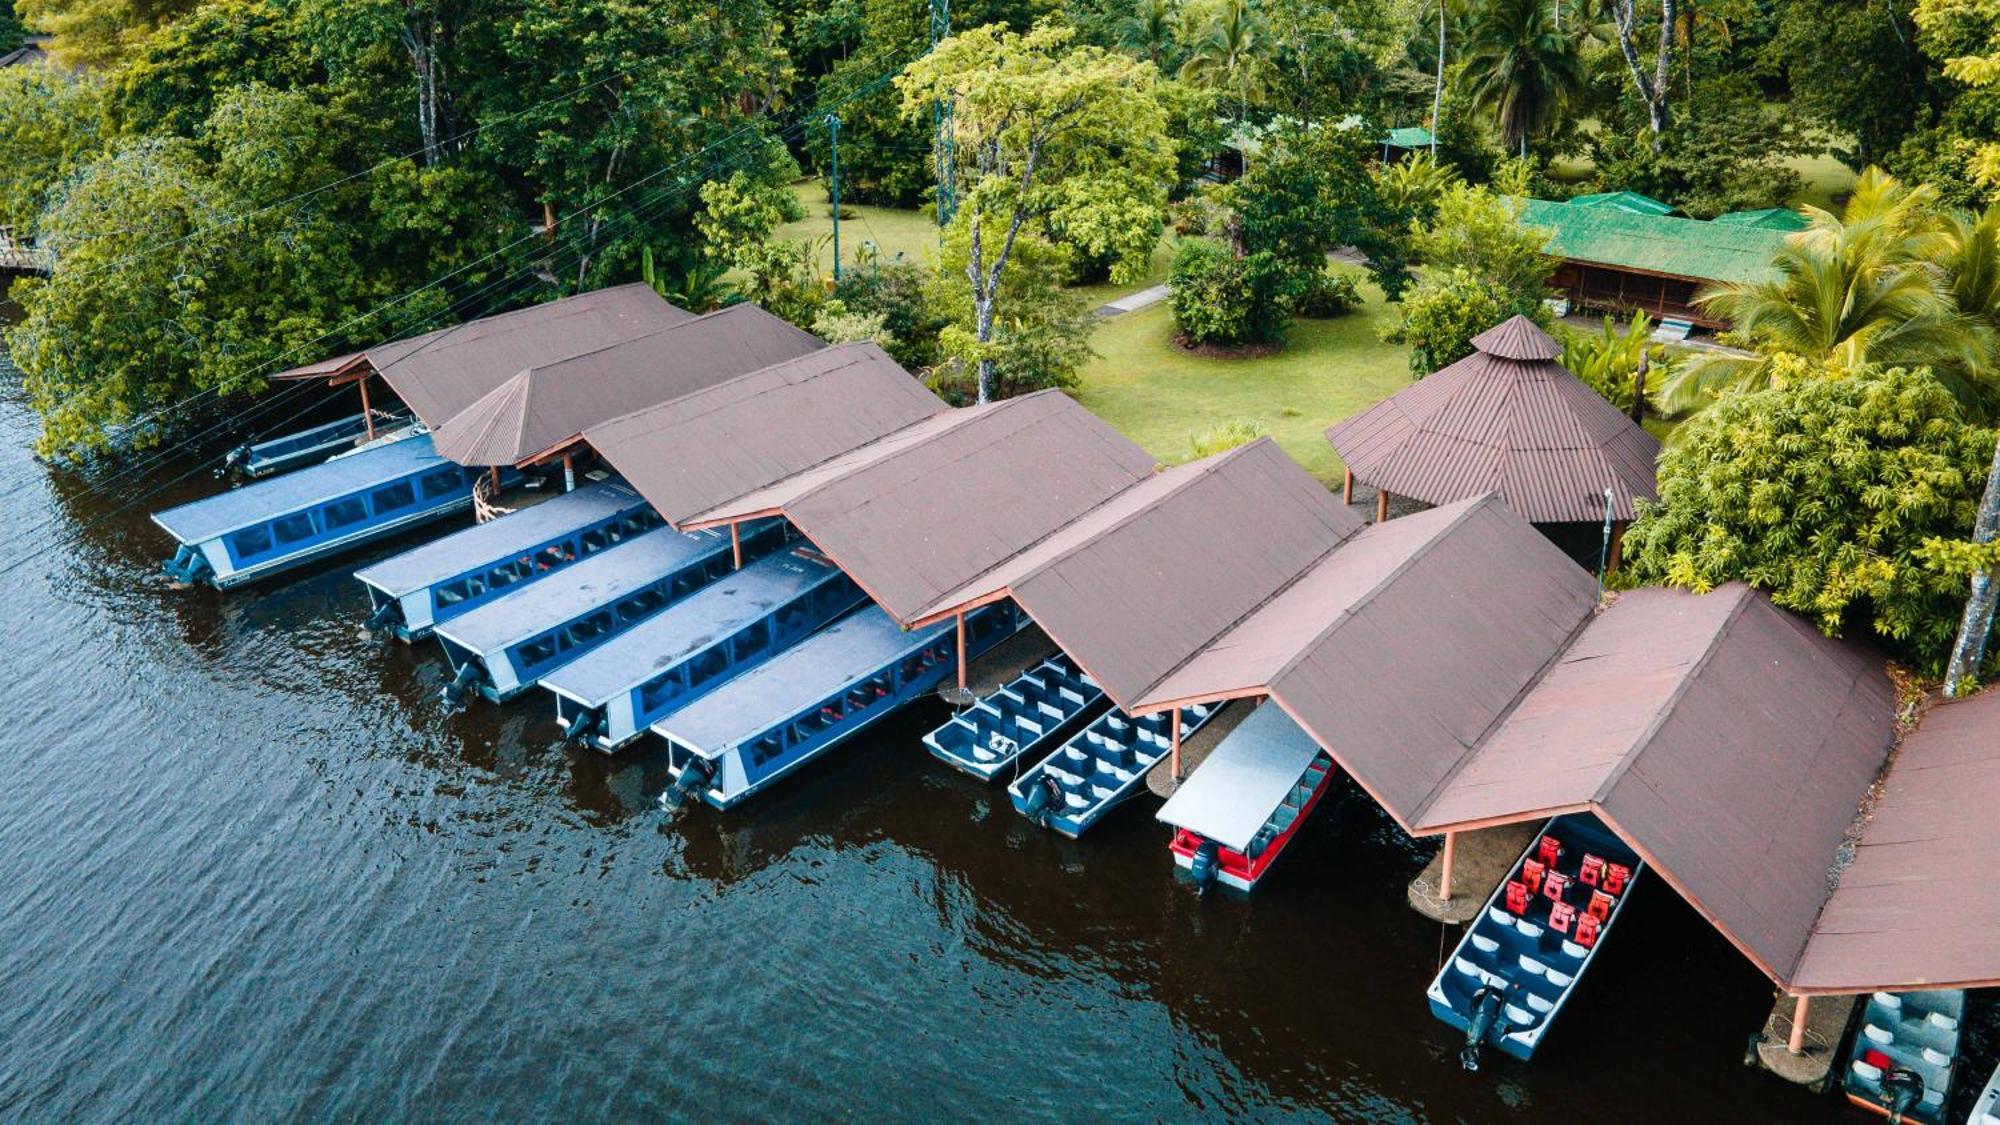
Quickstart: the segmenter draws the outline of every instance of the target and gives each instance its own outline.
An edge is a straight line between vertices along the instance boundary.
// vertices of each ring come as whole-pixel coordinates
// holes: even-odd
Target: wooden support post
[[[1389,496],[1387,489],[1378,489],[1375,523],[1386,522]]]
[[[1617,571],[1620,567],[1622,560],[1622,541],[1626,526],[1626,521],[1615,521],[1613,524],[1608,556],[1607,571]]]
[[[1344,473],[1342,498],[1344,504],[1352,505],[1352,496],[1354,480],[1354,475],[1351,469],[1346,469]]]
[[[1172,779],[1177,782],[1182,779],[1182,774],[1180,757],[1182,725],[1180,707],[1175,707],[1171,714],[1170,726],[1171,748],[1171,763]]]
[[[490,472],[491,490],[496,501],[500,490],[500,470],[497,465],[490,468]]]
[[[562,456],[562,462],[564,478],[564,492],[571,492],[575,490],[575,477],[572,452],[565,451]]]
[[[1793,1056],[1804,1055],[1805,1035],[1808,1018],[1809,996],[1801,995],[1796,998],[1791,1030],[1788,1042],[1788,1050]]]
[[[1447,902],[1452,898],[1453,865],[1454,867],[1456,832],[1446,832],[1443,846],[1442,863],[1439,885],[1439,898]]]
[[[742,552],[740,538],[740,525],[735,522],[731,522],[730,527],[732,550],[733,568],[740,570],[742,566]]]
[[[375,436],[368,386],[369,376],[364,375],[358,382],[364,419],[366,440],[373,441]]]
[[[965,612],[961,611],[956,615],[956,621],[957,685],[961,692],[967,691],[968,683],[968,664],[966,648]]]

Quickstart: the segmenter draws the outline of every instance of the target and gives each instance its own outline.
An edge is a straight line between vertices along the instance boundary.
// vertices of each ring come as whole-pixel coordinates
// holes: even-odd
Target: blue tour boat
[[[476,472],[437,456],[426,433],[374,446],[153,514],[152,519],[178,541],[179,547],[164,569],[170,578],[183,583],[207,582],[225,590],[470,508]]]
[[[881,608],[870,605],[654,723],[651,729],[667,741],[672,782],[662,801],[676,806],[695,794],[713,807],[726,810],[957,674],[958,659],[955,622],[949,620],[906,632]],[[966,660],[975,658],[1023,628],[1027,619],[1010,602],[977,609],[965,618]]]
[[[1170,756],[1172,723],[1167,711],[1134,718],[1115,708],[1105,713],[1009,785],[1010,800],[1018,813],[1073,839],[1096,823],[1105,813],[1138,791],[1147,772]],[[1205,726],[1226,704],[1194,704],[1180,708],[1183,742]]]
[[[1057,653],[990,695],[978,701],[923,737],[924,743],[936,759],[986,782],[1024,758],[1037,758],[1082,721],[1106,707],[1105,691],[1064,654]]]
[[[642,534],[439,625],[434,630],[452,666],[455,679],[442,691],[447,705],[455,705],[471,687],[493,702],[505,702],[533,686],[540,678],[619,635],[734,569],[730,535],[713,529],[687,534],[666,528]],[[773,519],[742,535],[746,559],[775,547],[784,535],[784,523]]]
[[[802,548],[771,555],[722,578],[593,651],[551,672],[540,682],[556,696],[557,716],[568,736],[610,752],[639,736],[656,720],[798,642],[866,602],[866,596],[852,579],[814,550]]]
[[[1331,758],[1278,704],[1263,702],[1216,746],[1196,771],[1177,788],[1156,816],[1176,829],[1169,846],[1177,867],[1203,893],[1213,884],[1244,893],[1251,891],[1286,849],[1337,775]]]
[[[369,437],[368,416],[356,414],[290,434],[239,447],[228,455],[224,465],[238,467],[249,477],[260,478],[323,461],[345,450],[354,448]],[[390,438],[392,429],[409,425],[408,418],[392,419],[377,427],[377,440]]]
[[[1477,1069],[1481,1045],[1490,1043],[1514,1058],[1530,1060],[1612,929],[1644,867],[1637,855],[1592,815],[1575,814],[1554,818],[1526,851],[1488,901],[1426,992],[1434,1016],[1467,1034],[1459,1059],[1467,1070]]]
[[[665,521],[624,482],[610,481],[590,485],[419,546],[354,572],[366,588],[371,602],[370,629],[390,629],[397,638],[408,642],[427,636],[438,622],[446,621],[607,548],[665,525]]]
[[[1876,992],[1866,1002],[1843,1083],[1848,1101],[1872,1112],[1926,1125],[1943,1125],[1960,1050],[1966,996],[1963,990],[1932,990],[1897,993]]]

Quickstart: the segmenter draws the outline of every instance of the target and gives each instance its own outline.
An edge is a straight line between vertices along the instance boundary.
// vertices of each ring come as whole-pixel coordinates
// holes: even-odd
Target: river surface
[[[1427,859],[1351,784],[1332,794],[1253,900],[1198,899],[1176,884],[1150,799],[1129,805],[1079,844],[1029,826],[992,790],[930,763],[916,740],[944,712],[923,706],[729,815],[698,806],[670,820],[654,807],[665,776],[658,756],[567,752],[540,695],[447,717],[434,702],[446,670],[438,652],[362,639],[357,557],[234,594],[169,590],[157,571],[168,544],[145,513],[220,488],[205,471],[155,496],[155,484],[202,466],[184,457],[135,481],[52,472],[26,455],[34,424],[13,376],[0,374],[0,543],[39,557],[0,579],[0,681],[8,723],[0,767],[0,1121],[378,1120],[1235,1120],[1653,1122],[1872,1119],[1739,1065],[1771,997],[1764,979],[1657,880],[1641,888],[1583,988],[1532,1066],[1496,1056],[1476,1075],[1456,1066],[1457,1036],[1427,1015],[1422,992],[1451,935],[1406,908],[1403,885]]]

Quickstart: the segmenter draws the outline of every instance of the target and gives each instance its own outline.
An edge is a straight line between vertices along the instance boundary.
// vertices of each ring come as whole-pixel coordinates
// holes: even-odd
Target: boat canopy
[[[185,544],[215,539],[230,532],[415,475],[436,467],[455,467],[436,454],[428,435],[415,435],[240,487],[153,514],[155,522]]]
[[[354,577],[392,597],[401,597],[507,558],[580,527],[618,515],[644,504],[635,491],[619,482],[609,481],[590,485],[416,547],[356,571]]]
[[[1220,742],[1191,776],[1184,780],[1157,814],[1159,821],[1197,833],[1239,853],[1247,848],[1321,751],[1316,742],[1277,705],[1268,703],[1259,706]]]

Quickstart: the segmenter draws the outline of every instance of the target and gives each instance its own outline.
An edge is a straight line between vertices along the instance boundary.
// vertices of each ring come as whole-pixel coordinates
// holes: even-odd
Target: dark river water
[[[447,718],[433,702],[446,670],[436,651],[362,640],[357,558],[231,595],[168,589],[156,570],[168,544],[145,513],[219,488],[205,472],[157,497],[148,490],[198,463],[180,459],[142,481],[95,485],[29,459],[32,420],[13,376],[0,377],[0,543],[40,557],[0,580],[0,678],[8,723],[0,770],[0,1120],[908,1120],[1777,1121],[1869,1118],[1739,1065],[1771,996],[1764,980],[1661,884],[1645,887],[1535,1064],[1495,1056],[1475,1075],[1456,1067],[1457,1036],[1429,1017],[1422,994],[1450,934],[1406,908],[1403,886],[1427,858],[1351,785],[1328,800],[1254,900],[1198,899],[1177,885],[1150,801],[1135,802],[1078,844],[1030,827],[992,790],[930,763],[916,739],[943,711],[922,707],[732,814],[657,812],[661,760],[565,751],[540,695]]]

